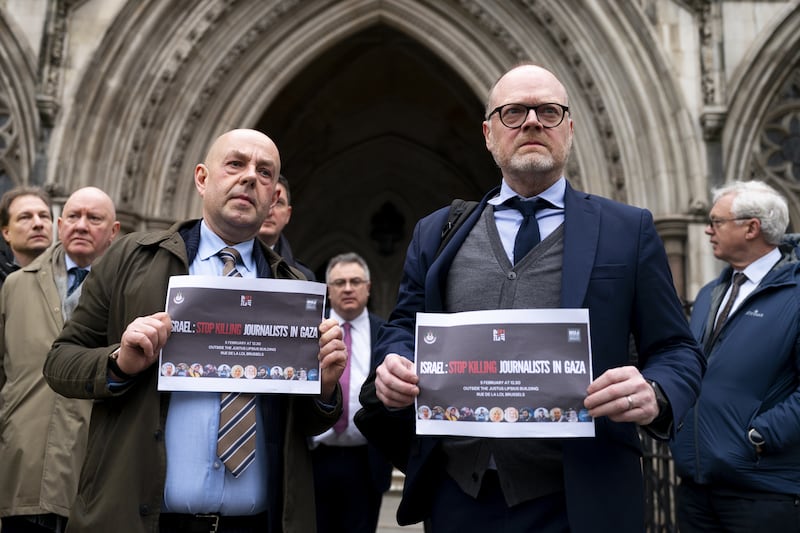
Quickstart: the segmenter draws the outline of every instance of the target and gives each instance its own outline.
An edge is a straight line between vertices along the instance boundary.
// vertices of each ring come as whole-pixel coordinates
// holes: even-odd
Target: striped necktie
[[[230,392],[221,394],[221,402],[217,448],[217,452],[220,458],[234,477],[239,477],[255,459],[256,437],[256,399],[255,394]],[[241,277],[241,273],[236,268],[236,262],[242,260],[238,251],[231,247],[225,247],[217,253],[224,263],[222,275],[230,277]]]

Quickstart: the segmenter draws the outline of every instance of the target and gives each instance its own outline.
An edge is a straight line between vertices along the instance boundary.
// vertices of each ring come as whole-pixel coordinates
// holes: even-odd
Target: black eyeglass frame
[[[556,128],[562,124],[564,119],[569,112],[569,107],[555,102],[546,102],[533,106],[525,104],[512,102],[499,106],[494,109],[487,115],[486,120],[490,120],[493,114],[497,113],[500,121],[504,126],[510,129],[520,129],[525,122],[531,110],[533,110],[536,115],[537,120],[541,123],[543,128],[548,129]],[[518,106],[526,108],[526,113],[521,123],[517,126],[510,126],[502,119],[502,109],[508,106]],[[544,106],[556,106],[561,108],[563,112],[560,120],[557,124],[549,126],[544,124],[540,119],[538,113],[538,109]]]

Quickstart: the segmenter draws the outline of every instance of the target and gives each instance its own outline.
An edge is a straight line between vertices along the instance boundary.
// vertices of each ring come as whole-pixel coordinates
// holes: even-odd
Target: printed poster
[[[189,391],[318,394],[322,391],[319,379],[319,325],[323,318],[326,290],[325,284],[305,281],[213,276],[172,276],[169,283],[166,308],[172,320],[172,332],[160,355],[158,389],[166,391]]]
[[[591,351],[588,309],[547,309],[521,310],[517,309],[467,312],[447,314],[417,313],[415,357],[420,393],[416,400],[416,434],[510,438],[559,437],[594,437],[594,422],[583,405],[587,387],[592,382]]]

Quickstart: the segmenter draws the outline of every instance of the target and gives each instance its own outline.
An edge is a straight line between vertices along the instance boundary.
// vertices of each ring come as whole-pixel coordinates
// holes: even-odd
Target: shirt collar
[[[777,248],[773,248],[772,250],[749,265],[742,271],[753,284],[758,285],[761,281],[769,272],[772,268],[781,258],[781,251]]]
[[[201,220],[200,231],[200,242],[199,244],[197,258],[204,261],[209,259],[214,256],[223,248],[229,245],[225,242],[207,226],[204,220]],[[254,270],[253,259],[254,238],[231,246],[235,248],[240,254],[244,268],[248,271]]]
[[[91,269],[91,265],[89,265],[85,267],[80,267],[71,259],[69,255],[65,252],[64,255],[66,271],[68,272],[73,268],[81,268],[85,270],[90,271]]]
[[[353,320],[347,321],[340,316],[331,308],[330,316],[335,319],[341,324],[345,322],[350,322],[353,328],[357,330],[364,327],[364,323],[369,321],[368,315],[368,311],[366,306],[363,311]]]
[[[554,184],[537,196],[546,200],[555,206],[562,209],[564,208],[564,200],[566,188],[566,179],[562,175]],[[488,203],[495,206],[500,205],[509,199],[520,195],[511,188],[503,178],[499,194],[488,201]]]

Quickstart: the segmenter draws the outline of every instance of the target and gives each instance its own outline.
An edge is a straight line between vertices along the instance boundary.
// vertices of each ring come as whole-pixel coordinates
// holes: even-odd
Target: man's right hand
[[[377,398],[388,408],[402,408],[411,405],[419,394],[418,377],[415,372],[414,363],[408,359],[397,354],[388,354],[382,363],[377,367],[375,384]]]
[[[156,361],[171,332],[172,324],[170,317],[166,312],[159,312],[152,315],[137,318],[127,326],[121,337],[119,353],[117,360],[117,364],[122,372],[131,375],[135,375],[145,370]]]

